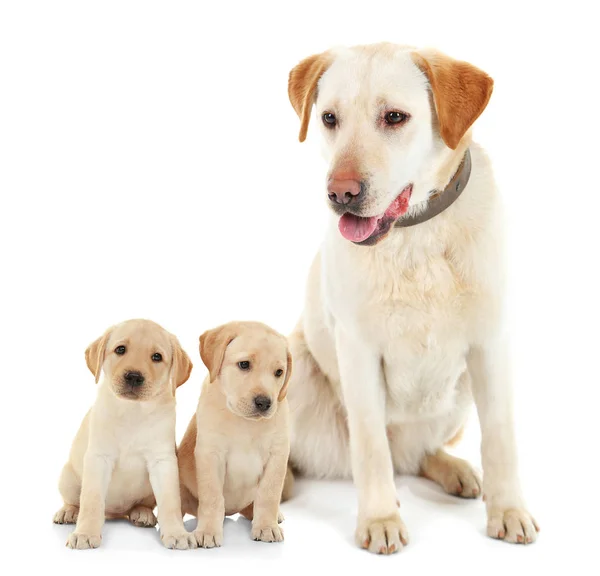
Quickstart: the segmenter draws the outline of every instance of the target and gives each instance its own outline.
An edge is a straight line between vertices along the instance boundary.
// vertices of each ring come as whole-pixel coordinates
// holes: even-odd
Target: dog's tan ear
[[[99,379],[105,357],[106,345],[111,333],[111,328],[104,333],[104,334],[89,345],[85,352],[85,357],[87,366],[94,376],[96,384],[99,382]]]
[[[326,52],[306,58],[290,71],[288,82],[288,93],[291,104],[301,120],[301,125],[299,135],[299,141],[302,142],[306,139],[312,108],[316,98],[317,88],[318,81],[331,64],[331,56]]]
[[[292,372],[292,356],[288,348],[287,355],[287,361],[286,372],[284,382],[282,387],[280,390],[278,397],[278,403],[284,400],[286,396],[289,382]]]
[[[225,353],[227,347],[236,336],[237,334],[231,325],[223,325],[205,332],[200,337],[200,354],[203,362],[209,371],[210,377],[210,381],[214,382],[220,373]]]
[[[173,394],[175,394],[176,389],[183,384],[189,379],[193,366],[191,360],[175,336],[172,336],[173,359],[171,369],[171,377]]]
[[[467,131],[486,108],[493,90],[493,80],[484,72],[469,63],[456,60],[441,53],[432,51],[420,51],[411,53],[415,63],[427,77],[432,91],[439,124],[440,135],[448,147],[454,150]]]

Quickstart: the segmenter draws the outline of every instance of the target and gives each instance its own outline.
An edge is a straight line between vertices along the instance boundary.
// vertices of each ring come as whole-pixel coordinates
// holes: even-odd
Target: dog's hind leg
[[[198,505],[198,500],[192,494],[185,485],[181,484],[180,485],[181,504],[182,512],[182,517],[188,514],[195,516],[197,515]]]
[[[290,499],[293,495],[293,490],[295,481],[294,478],[294,473],[292,469],[291,465],[288,461],[288,465],[284,482],[281,499],[281,502],[284,502]]]
[[[136,526],[141,527],[154,527],[158,523],[153,511],[156,505],[156,501],[153,495],[143,500],[129,511],[127,515],[130,522]]]
[[[289,386],[288,399],[290,408],[291,438],[290,463],[298,473],[321,478],[351,478],[351,468],[348,433],[346,422],[346,414],[332,385],[315,360],[308,347],[302,329],[298,328],[289,338],[291,352],[294,360],[294,366]],[[284,500],[290,496],[293,478],[289,467],[284,486]]]
[[[440,485],[447,493],[464,498],[476,498],[481,495],[482,487],[481,480],[478,474],[468,462],[450,455],[440,448],[433,454],[428,454],[422,459],[420,470],[420,475],[433,481]]]
[[[53,522],[57,524],[76,524],[79,511],[79,505],[81,489],[81,480],[74,471],[70,461],[63,467],[59,482],[59,490],[65,504],[56,513],[54,517]]]

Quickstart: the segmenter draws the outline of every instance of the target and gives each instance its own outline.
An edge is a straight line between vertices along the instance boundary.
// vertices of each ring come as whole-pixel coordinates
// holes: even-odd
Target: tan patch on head
[[[171,378],[173,385],[172,389],[174,394],[176,389],[187,381],[190,377],[193,365],[188,355],[182,347],[177,338],[173,334],[171,339],[173,354],[171,369]]]
[[[331,57],[326,51],[325,53],[314,55],[307,58],[302,61],[290,71],[288,82],[288,93],[291,104],[301,120],[301,124],[299,136],[300,142],[303,142],[306,138],[312,107],[316,99],[318,81],[331,63]]]
[[[112,331],[112,327],[107,329],[104,334],[89,345],[85,352],[86,363],[89,369],[94,376],[96,384],[98,383],[104,360],[105,357],[106,345]]]
[[[220,373],[226,349],[229,344],[238,335],[238,327],[236,323],[230,323],[205,332],[201,335],[199,340],[200,346],[200,354],[203,362],[209,371],[211,382],[215,381]]]
[[[430,51],[414,51],[412,56],[415,63],[427,77],[432,91],[439,124],[440,135],[449,148],[456,149],[465,134],[487,106],[493,90],[493,80],[484,72],[469,63],[456,60],[438,52]]]
[[[288,348],[287,353],[287,362],[284,382],[279,392],[278,397],[278,401],[280,402],[286,398],[288,385],[291,376],[292,370],[292,358],[291,353]]]

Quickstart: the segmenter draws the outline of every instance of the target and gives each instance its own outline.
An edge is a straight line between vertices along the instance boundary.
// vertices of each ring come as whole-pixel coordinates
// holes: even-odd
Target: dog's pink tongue
[[[339,228],[340,232],[345,239],[355,242],[362,242],[371,236],[377,227],[378,219],[377,217],[362,218],[346,212],[339,220]]]

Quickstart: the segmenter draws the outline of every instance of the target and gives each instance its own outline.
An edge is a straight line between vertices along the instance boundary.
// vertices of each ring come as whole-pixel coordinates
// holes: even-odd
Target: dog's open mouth
[[[394,222],[408,211],[410,198],[412,193],[412,184],[406,186],[390,205],[384,213],[378,216],[368,217],[363,217],[357,216],[348,212],[342,215],[339,221],[339,228],[340,232],[344,238],[360,245],[373,245],[387,234]]]

